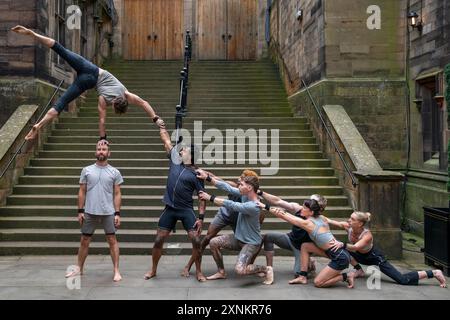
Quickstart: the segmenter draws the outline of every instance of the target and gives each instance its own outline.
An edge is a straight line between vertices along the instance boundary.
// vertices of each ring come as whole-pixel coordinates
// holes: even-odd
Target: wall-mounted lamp
[[[422,33],[423,25],[422,21],[418,19],[419,17],[419,16],[416,12],[412,11],[414,12],[409,12],[407,16],[409,23],[409,24],[413,29],[417,28],[418,31]]]
[[[296,19],[299,21],[301,21],[303,17],[303,11],[302,9],[298,9],[296,13]]]

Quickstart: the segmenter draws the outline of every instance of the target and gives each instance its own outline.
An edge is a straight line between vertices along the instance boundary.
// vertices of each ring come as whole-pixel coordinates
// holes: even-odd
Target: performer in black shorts
[[[338,248],[345,247],[352,257],[351,264],[356,268],[355,277],[361,277],[365,275],[364,271],[359,264],[378,266],[380,271],[401,285],[418,285],[420,279],[431,278],[436,278],[442,288],[446,288],[446,280],[441,270],[414,271],[403,274],[387,261],[383,254],[373,245],[373,237],[371,232],[365,225],[370,222],[371,214],[367,212],[354,211],[351,215],[347,222],[341,222],[328,219],[328,223],[342,229],[346,230],[348,234],[348,243],[338,242],[335,247]]]
[[[184,146],[179,150],[171,144],[170,137],[164,126],[160,126],[160,135],[167,153],[170,160],[170,168],[167,181],[166,190],[163,201],[167,205],[159,218],[157,233],[152,252],[152,269],[143,277],[147,280],[156,276],[158,263],[162,255],[162,250],[164,242],[174,228],[179,219],[182,223],[184,228],[187,232],[193,246],[193,251],[192,255],[196,265],[197,281],[207,281],[201,271],[200,260],[201,252],[200,243],[200,238],[206,205],[205,201],[199,200],[199,217],[197,218],[193,209],[193,192],[199,193],[204,190],[204,185],[202,181],[197,178],[195,170],[199,168],[195,167],[194,146]]]

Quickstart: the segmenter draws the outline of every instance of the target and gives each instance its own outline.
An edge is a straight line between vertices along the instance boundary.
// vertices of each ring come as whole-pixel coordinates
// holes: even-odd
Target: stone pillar
[[[400,208],[401,184],[404,178],[403,174],[396,172],[387,171],[359,172],[353,172],[359,181],[356,193],[357,209],[360,211],[369,211],[372,215],[372,219],[370,227],[374,236],[376,245],[390,258],[398,259],[402,257],[402,244]]]

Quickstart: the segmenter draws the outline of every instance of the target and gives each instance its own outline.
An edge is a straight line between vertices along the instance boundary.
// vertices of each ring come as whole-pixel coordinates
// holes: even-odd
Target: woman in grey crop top
[[[315,277],[314,281],[315,287],[329,287],[341,281],[346,282],[348,287],[352,289],[354,275],[348,275],[342,271],[348,267],[351,258],[349,253],[345,249],[341,248],[333,251],[336,240],[331,232],[326,218],[322,217],[320,213],[320,207],[316,200],[306,200],[303,204],[302,216],[307,219],[302,219],[277,208],[271,208],[259,202],[260,207],[264,208],[276,216],[286,221],[303,229],[307,232],[314,243],[303,243],[301,247],[301,269],[300,276],[289,283],[294,284],[298,283],[303,284],[307,284],[307,278],[309,259],[311,253],[328,258],[332,261]]]
[[[341,222],[327,219],[328,223],[342,229],[346,230],[348,234],[348,243],[337,242],[334,248],[346,248],[352,257],[351,264],[355,267],[354,277],[364,277],[365,273],[360,264],[374,266],[378,266],[380,271],[401,285],[418,285],[420,279],[432,278],[436,278],[442,288],[446,288],[446,279],[441,270],[412,271],[403,274],[387,261],[382,252],[373,246],[373,236],[371,232],[366,226],[371,218],[371,214],[367,212],[354,211],[351,215],[347,222]]]
[[[106,139],[106,132],[105,128],[106,116],[106,109],[108,105],[112,105],[116,113],[122,114],[126,112],[129,104],[134,104],[143,108],[153,121],[160,127],[164,126],[164,121],[157,116],[149,103],[138,96],[128,91],[120,81],[107,71],[100,68],[83,57],[69,50],[53,39],[45,36],[40,35],[31,30],[19,25],[11,29],[13,32],[32,37],[43,45],[51,49],[62,58],[77,72],[77,76],[73,82],[55,104],[47,113],[42,120],[35,124],[25,138],[27,141],[35,138],[42,127],[59,116],[59,115],[69,103],[77,98],[86,91],[95,87],[98,92],[99,128],[100,139]]]

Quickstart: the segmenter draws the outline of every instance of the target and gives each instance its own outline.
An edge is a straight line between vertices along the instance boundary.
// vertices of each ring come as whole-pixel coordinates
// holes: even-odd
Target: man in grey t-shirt
[[[83,268],[88,252],[90,241],[98,225],[103,227],[109,245],[114,267],[114,273],[113,280],[116,282],[122,279],[119,270],[119,249],[117,240],[115,234],[117,229],[120,225],[120,218],[121,196],[120,185],[124,182],[121,173],[117,169],[108,164],[108,159],[110,155],[109,144],[106,140],[102,140],[97,143],[96,150],[96,156],[97,160],[95,164],[85,167],[82,171],[80,178],[80,187],[78,195],[78,217],[81,227],[81,242],[78,254],[78,263],[77,267],[66,274],[66,277],[71,277],[83,273]]]

